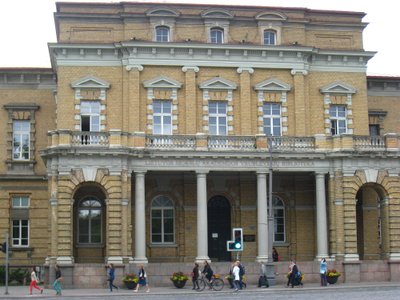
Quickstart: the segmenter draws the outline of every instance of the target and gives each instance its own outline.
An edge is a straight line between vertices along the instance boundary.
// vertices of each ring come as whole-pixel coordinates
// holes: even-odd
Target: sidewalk
[[[135,294],[132,290],[120,289],[111,293],[108,289],[65,289],[62,291],[62,295],[68,297],[95,296],[107,296],[108,298],[121,296],[136,295],[138,294],[142,296],[149,295],[160,295],[189,294],[211,294],[232,293],[232,291],[229,287],[229,285],[225,285],[224,289],[220,292],[205,290],[201,292],[193,291],[191,288],[191,283],[182,289],[178,289],[172,286],[170,287],[157,287],[151,288],[150,293],[146,293],[144,287]],[[8,288],[9,295],[5,295],[5,288],[3,285],[0,289],[0,299],[42,298],[46,298],[55,297],[55,291],[50,289],[45,289],[42,295],[38,290],[34,290],[33,295],[29,295],[29,286],[12,286]],[[346,283],[330,285],[323,289],[347,289],[379,287],[399,287],[399,282],[364,282],[362,283]],[[255,286],[249,286],[242,292],[249,293],[256,292],[275,293],[284,290],[293,290],[281,285],[277,285],[269,288],[259,288]],[[295,287],[296,292],[315,290],[323,288],[313,282],[309,284],[305,283],[303,288]]]

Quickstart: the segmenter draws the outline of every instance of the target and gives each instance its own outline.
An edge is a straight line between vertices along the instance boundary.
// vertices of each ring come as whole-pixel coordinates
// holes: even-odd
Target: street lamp
[[[273,262],[272,251],[273,253],[273,249],[274,221],[273,207],[272,194],[272,188],[273,180],[272,175],[273,177],[272,156],[272,144],[273,146],[272,136],[268,137],[269,159],[269,176],[268,197],[268,232],[268,258],[269,262]]]

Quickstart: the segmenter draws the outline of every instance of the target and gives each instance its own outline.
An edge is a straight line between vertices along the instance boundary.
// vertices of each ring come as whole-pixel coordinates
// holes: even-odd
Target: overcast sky
[[[368,62],[368,75],[385,75],[400,76],[399,41],[399,23],[400,1],[396,0],[245,0],[161,0],[141,1],[142,2],[219,4],[227,4],[296,7],[304,7],[314,9],[321,9],[366,12],[367,16],[362,21],[370,23],[364,31],[364,49],[368,51],[377,51],[376,56]],[[0,57],[0,67],[50,67],[47,42],[56,42],[53,14],[55,10],[55,0],[0,0],[0,34],[1,38]],[[76,1],[65,0],[57,2],[125,2],[123,1],[85,0]]]

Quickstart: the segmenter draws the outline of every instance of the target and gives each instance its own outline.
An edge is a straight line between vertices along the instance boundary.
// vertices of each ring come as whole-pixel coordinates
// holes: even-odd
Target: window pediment
[[[208,89],[227,90],[233,90],[237,88],[237,84],[229,80],[222,78],[218,77],[214,77],[214,78],[207,80],[200,84],[199,87],[201,89]]]
[[[354,94],[358,91],[355,88],[342,82],[339,82],[339,81],[330,84],[320,89],[320,92],[324,94]]]
[[[145,88],[169,88],[174,89],[181,88],[182,85],[183,84],[173,79],[169,78],[165,76],[159,76],[154,78],[153,79],[144,81],[143,84]]]
[[[265,11],[256,15],[255,18],[256,20],[265,21],[283,21],[287,20],[287,16],[282,13],[269,11]]]
[[[226,10],[220,9],[210,9],[212,10],[208,10],[201,13],[201,17],[207,19],[231,19],[235,16],[232,13]]]
[[[156,8],[154,9],[148,10],[146,13],[147,16],[154,17],[179,17],[180,13],[174,10],[166,8]]]
[[[291,86],[288,84],[276,79],[270,79],[263,81],[255,85],[254,88],[257,91],[289,91],[291,90]]]
[[[102,89],[107,89],[111,86],[110,85],[107,81],[100,79],[94,76],[86,76],[71,83],[71,87],[75,89],[79,88]]]

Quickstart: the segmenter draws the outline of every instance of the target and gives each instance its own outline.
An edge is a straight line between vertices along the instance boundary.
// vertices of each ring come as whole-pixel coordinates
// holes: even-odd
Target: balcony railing
[[[283,137],[279,136],[281,137],[268,137],[268,141],[270,145],[271,145],[273,150],[292,151],[296,150],[297,151],[315,150],[315,141],[314,137]]]
[[[147,135],[145,144],[146,148],[153,149],[170,149],[191,150],[196,148],[196,137],[188,135]]]
[[[140,132],[129,134],[121,131],[99,132],[76,132],[67,130],[49,131],[49,144],[52,147],[69,145],[75,147],[86,147],[119,148],[117,147],[157,150],[204,151],[209,151],[222,152],[227,151],[250,152],[268,151],[271,147],[273,152],[297,152],[346,151],[383,152],[388,151],[393,152],[400,151],[400,136],[396,134],[387,134],[384,136],[363,136],[343,135],[334,137],[321,135],[306,137],[274,136],[257,135],[255,136],[213,136],[200,133],[196,135],[159,135],[147,134]]]
[[[106,132],[72,132],[72,140],[71,144],[74,146],[105,146],[109,145],[109,134]]]
[[[368,150],[372,151],[377,150],[381,150],[385,149],[385,141],[384,137],[380,136],[354,136],[354,148],[357,150]]]
[[[210,150],[231,150],[250,151],[254,151],[256,148],[256,141],[255,137],[251,136],[209,136],[207,144]]]

